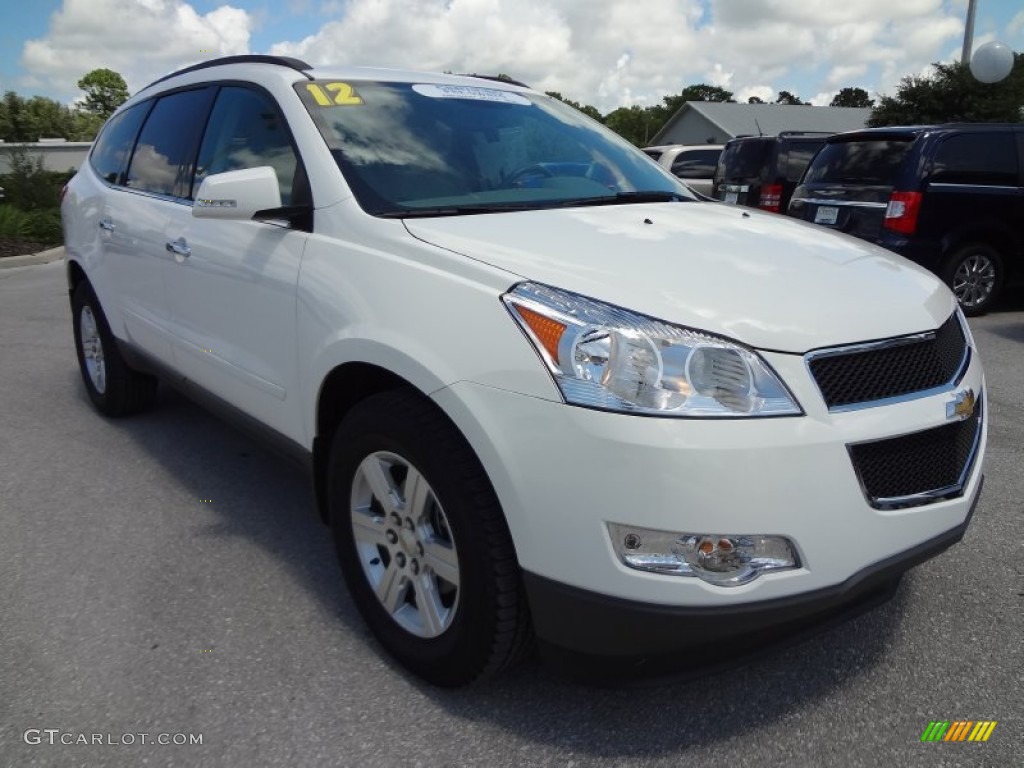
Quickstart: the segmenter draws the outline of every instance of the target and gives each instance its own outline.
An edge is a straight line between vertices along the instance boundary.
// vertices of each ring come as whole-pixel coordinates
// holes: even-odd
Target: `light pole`
[[[976,0],[969,0],[965,28],[961,59],[962,63],[966,64],[970,64],[973,44],[973,38],[976,7]]]
[[[1002,43],[991,41],[979,47],[976,55],[972,57],[973,40],[977,0],[968,0],[968,6],[961,59],[963,63],[969,65],[970,70],[975,79],[983,83],[990,84],[1002,80],[1011,73],[1014,63],[1014,52]]]

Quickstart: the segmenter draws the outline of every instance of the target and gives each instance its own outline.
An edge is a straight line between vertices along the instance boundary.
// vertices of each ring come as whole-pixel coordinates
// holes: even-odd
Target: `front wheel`
[[[340,424],[332,446],[328,500],[331,526],[344,577],[357,608],[383,646],[412,672],[437,685],[460,686],[502,670],[517,661],[529,643],[529,621],[514,549],[498,500],[478,459],[455,428],[430,401],[407,389],[374,395],[355,407]]]
[[[965,315],[974,316],[983,314],[990,310],[998,299],[1004,279],[1004,270],[1002,260],[999,253],[988,244],[976,243],[962,247],[953,254],[946,263],[942,276],[955,295]]]

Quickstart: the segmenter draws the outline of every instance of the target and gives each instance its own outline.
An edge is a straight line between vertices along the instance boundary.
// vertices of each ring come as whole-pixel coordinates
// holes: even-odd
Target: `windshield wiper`
[[[674,202],[685,202],[693,199],[679,193],[666,191],[631,191],[629,192],[620,192],[613,195],[556,201],[558,207],[594,206],[639,203]]]
[[[403,218],[438,217],[507,212],[530,210],[546,206],[515,204],[498,205],[448,206],[391,211],[375,214],[381,218]]]

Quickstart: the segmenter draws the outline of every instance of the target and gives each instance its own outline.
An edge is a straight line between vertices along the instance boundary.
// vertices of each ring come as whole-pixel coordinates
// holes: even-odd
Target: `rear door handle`
[[[109,217],[105,217],[100,219],[98,223],[99,228],[105,231],[110,232],[114,231],[115,227],[112,221]]]
[[[168,241],[165,247],[168,252],[174,254],[176,260],[180,262],[191,256],[192,251],[184,237],[181,237],[174,241]]]

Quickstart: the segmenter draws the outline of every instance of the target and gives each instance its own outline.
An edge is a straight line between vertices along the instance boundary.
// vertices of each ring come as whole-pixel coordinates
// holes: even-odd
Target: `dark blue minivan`
[[[988,123],[874,128],[830,136],[810,163],[788,206],[789,215],[874,242],[931,269],[949,284],[967,315],[983,314],[995,303],[1004,284],[1024,278],[1024,125]]]

